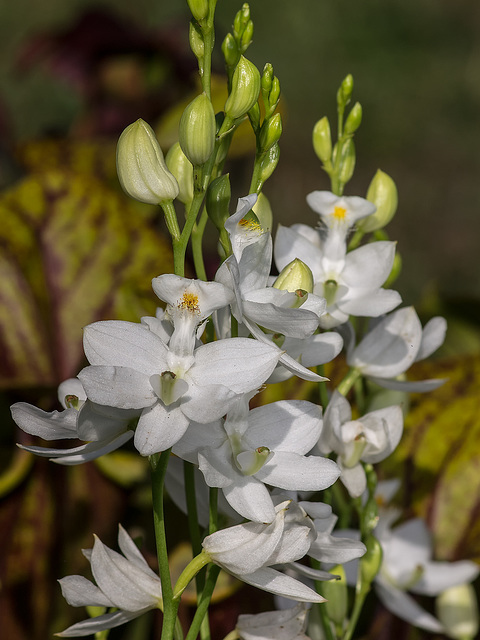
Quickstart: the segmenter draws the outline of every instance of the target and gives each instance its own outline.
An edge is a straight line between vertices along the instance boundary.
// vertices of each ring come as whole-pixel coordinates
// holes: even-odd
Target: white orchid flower
[[[251,195],[239,200],[237,212],[226,221],[225,227],[229,234],[233,253],[222,264],[218,270],[215,279],[230,289],[235,296],[231,303],[232,313],[239,323],[243,324],[254,337],[261,341],[270,343],[270,339],[260,327],[265,328],[272,332],[301,339],[311,336],[318,327],[320,317],[327,307],[324,299],[312,294],[304,296],[300,307],[297,293],[269,286],[272,255],[272,242],[270,233],[263,230],[256,217],[249,217],[249,212],[255,201],[256,197]],[[297,375],[305,379],[320,381],[321,377],[313,373],[282,352],[280,361]],[[229,329],[221,326],[229,323],[220,317],[217,320],[217,331],[224,334]]]
[[[74,465],[95,459],[118,448],[134,436],[134,419],[139,416],[139,411],[122,409],[94,404],[87,399],[83,386],[77,378],[72,378],[61,383],[58,390],[58,398],[65,410],[61,411],[46,412],[32,405],[21,402],[11,406],[12,417],[19,427],[27,433],[47,440],[78,439],[87,443],[68,449],[18,444],[19,447],[37,455],[50,458],[54,462],[65,465]]]
[[[361,462],[372,463],[377,463],[389,456],[395,449],[400,441],[403,431],[403,414],[400,406],[391,406],[368,413],[356,420],[352,420],[352,411],[349,403],[343,395],[336,390],[333,395],[325,413],[324,422],[324,427],[317,445],[318,451],[325,455],[330,454],[333,450],[337,455],[337,463],[341,470],[340,479],[343,483],[352,497],[360,497],[366,489],[366,475]]]
[[[296,224],[289,228],[280,225],[275,242],[275,262],[279,271],[298,255],[311,270],[314,278],[314,294],[327,300],[327,309],[320,319],[320,328],[329,329],[345,323],[350,315],[357,316],[377,317],[395,308],[402,300],[397,291],[380,288],[391,272],[395,251],[395,243],[386,241],[373,242],[347,253],[339,259],[332,260],[325,252],[325,247],[319,231],[302,224]]]
[[[114,612],[87,619],[71,626],[56,635],[62,637],[75,637],[89,635],[119,626],[135,618],[152,609],[162,607],[162,595],[160,578],[150,568],[135,544],[123,527],[119,525],[118,541],[122,555],[106,546],[96,537],[93,549],[82,552],[90,562],[95,584],[80,575],[68,576],[59,580],[63,596],[71,606],[98,606],[119,609]]]
[[[438,379],[413,382],[395,379],[405,372],[416,361],[426,358],[440,347],[445,338],[446,322],[443,317],[433,317],[423,329],[414,307],[407,307],[395,311],[379,321],[354,348],[355,337],[351,326],[342,330],[347,348],[347,363],[377,384],[388,389],[415,392],[430,391],[442,385],[446,380]]]
[[[328,191],[315,191],[307,195],[306,199],[309,206],[320,216],[323,226],[320,230],[324,237],[323,248],[325,256],[333,262],[343,259],[346,252],[346,243],[348,232],[357,221],[372,214],[377,210],[375,204],[363,198],[356,196],[338,196]]]
[[[340,473],[334,462],[319,456],[306,456],[318,439],[322,428],[321,408],[307,401],[280,401],[256,408],[250,411],[248,406],[249,396],[237,400],[224,421],[203,425],[192,423],[183,437],[174,447],[173,452],[180,457],[198,465],[208,486],[221,488],[228,503],[243,517],[258,522],[272,522],[275,517],[275,507],[266,484],[286,490],[315,491],[322,490],[333,484]]]
[[[155,292],[168,302],[166,313],[174,321],[174,330],[167,345],[144,319],[144,324],[116,321],[97,322],[85,328],[83,349],[91,365],[82,370],[79,375],[89,397],[93,402],[125,409],[140,409],[141,413],[135,433],[135,446],[143,456],[168,449],[179,440],[186,430],[191,420],[204,423],[216,420],[227,412],[238,396],[255,389],[265,382],[277,364],[280,354],[275,347],[247,338],[223,340],[197,346],[197,327],[212,311],[225,305],[230,298],[230,292],[220,284],[189,280],[168,274],[155,279],[153,284]]]
[[[243,640],[310,640],[304,633],[307,625],[307,609],[305,604],[299,603],[295,607],[278,611],[272,611],[255,614],[243,614],[238,617],[236,628],[239,637]]]
[[[288,509],[291,501],[287,500],[277,505],[275,519],[269,524],[250,522],[218,531],[206,537],[202,544],[205,552],[213,562],[241,580],[266,591],[302,602],[323,602],[324,598],[303,583],[272,568],[272,565],[289,563],[304,557],[316,535],[312,522],[303,510],[287,522]]]

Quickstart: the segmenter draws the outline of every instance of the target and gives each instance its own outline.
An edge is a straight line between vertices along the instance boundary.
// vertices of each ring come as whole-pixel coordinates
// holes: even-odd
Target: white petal
[[[472,582],[479,574],[480,568],[476,563],[465,560],[466,561],[448,562],[427,562],[424,566],[424,571],[420,579],[410,590],[414,593],[434,596],[449,588],[460,584]]]
[[[305,621],[307,610],[304,605],[299,604],[295,607],[279,611],[266,612],[250,615],[243,614],[238,617],[236,628],[242,640],[272,640],[273,637],[277,640],[294,640],[301,634],[305,627]]]
[[[362,465],[358,464],[352,467],[346,467],[341,464],[341,459],[336,460],[341,468],[341,480],[351,497],[356,498],[360,497],[366,489],[366,476]]]
[[[185,294],[189,294],[193,296],[197,299],[197,309],[193,312],[197,318],[199,323],[210,315],[215,310],[228,305],[233,299],[233,293],[223,285],[217,282],[206,282],[199,280],[189,279],[173,274],[164,274],[152,280],[152,287],[156,295],[162,300],[166,302],[173,307],[182,306]]]
[[[90,366],[83,369],[78,376],[85,388],[89,399],[96,403],[124,409],[140,409],[150,406],[157,401],[157,397],[149,381],[148,376],[131,368],[125,367],[101,366]]]
[[[124,410],[111,407],[107,407],[87,401],[82,407],[79,412],[77,426],[78,437],[82,440],[89,441],[105,440],[116,436],[126,430],[129,420],[139,415],[139,410]]]
[[[428,392],[438,388],[448,381],[448,379],[431,379],[419,381],[413,381],[378,378],[374,376],[369,377],[371,381],[384,388],[398,391],[419,393]]]
[[[325,602],[325,599],[303,583],[280,572],[267,566],[247,575],[236,576],[244,582],[268,592],[301,602]]]
[[[363,288],[376,289],[384,283],[390,273],[393,264],[396,242],[378,241],[363,246],[348,253],[345,260],[345,265],[342,271],[342,281],[350,288]]]
[[[109,365],[132,368],[149,376],[163,370],[162,364],[166,358],[167,348],[157,335],[152,332],[143,324],[120,321],[100,321],[87,326],[84,330],[84,348],[87,359],[93,365]]]
[[[375,586],[375,590],[379,598],[387,609],[402,619],[417,627],[436,633],[443,633],[444,629],[440,622],[416,603],[414,599],[406,593],[377,578]]]
[[[238,394],[228,387],[221,384],[201,385],[190,385],[189,394],[183,398],[180,405],[182,410],[186,417],[200,423],[211,423],[225,415],[238,398]],[[191,371],[186,374],[186,380],[190,380]],[[195,379],[196,375],[194,371]]]
[[[52,452],[48,454],[51,460],[53,462],[64,465],[75,465],[90,461],[107,454],[117,449],[133,437],[133,431],[129,430],[117,436],[107,440],[97,441],[69,450],[58,450],[54,453]]]
[[[315,456],[302,456],[295,453],[281,452],[276,452],[255,475],[259,479],[268,484],[288,490],[311,491],[322,490],[332,485],[340,475],[340,471],[338,467],[333,461],[326,458]]]
[[[101,631],[117,627],[128,622],[133,619],[145,613],[148,609],[144,611],[137,611],[132,613],[124,611],[118,611],[87,619],[71,626],[62,632],[54,634],[59,637],[75,637],[91,635]]]
[[[151,575],[156,580],[158,576],[151,570],[144,557],[137,546],[128,533],[121,524],[119,524],[118,541],[120,549],[129,562],[131,562],[146,573]]]
[[[398,291],[392,290],[378,289],[373,291],[370,290],[365,293],[357,291],[349,292],[352,297],[339,301],[338,305],[341,310],[349,315],[371,317],[378,317],[391,311],[403,301]]]
[[[301,362],[306,367],[311,367],[327,363],[331,361],[341,352],[343,345],[343,339],[338,333],[332,332],[325,332],[327,333],[317,334],[311,337],[306,344],[306,348],[302,351]]]
[[[261,303],[243,300],[243,314],[256,323],[276,333],[303,339],[310,336],[318,327],[319,319],[317,314],[303,309],[284,309],[270,303],[262,302]]]
[[[71,606],[100,606],[111,607],[116,605],[95,585],[91,581],[80,575],[71,575],[58,580],[62,591],[62,595]]]
[[[321,251],[318,245],[314,244],[302,234],[300,234],[292,228],[290,228],[279,225],[275,241],[274,252],[276,266],[279,272],[288,264],[296,258],[300,259],[311,269],[315,282],[321,280],[323,275],[323,270],[321,264]]]
[[[183,413],[177,404],[166,407],[159,401],[151,407],[145,409],[140,418],[135,432],[134,443],[140,454],[145,456],[167,450],[181,438],[187,429],[189,424],[189,420]]]
[[[442,317],[435,317],[428,321],[423,330],[421,343],[419,351],[415,360],[420,360],[426,358],[437,350],[444,343],[447,327],[446,320]]]
[[[77,431],[76,427],[78,415],[77,409],[68,409],[61,411],[46,412],[32,405],[22,402],[11,405],[11,411],[13,419],[22,430],[29,434],[38,436],[46,440],[54,440],[68,438],[77,438]]]
[[[273,503],[269,493],[265,485],[254,477],[241,475],[230,484],[222,489],[225,497],[232,508],[245,518],[252,521],[264,523],[273,521],[276,515]]]

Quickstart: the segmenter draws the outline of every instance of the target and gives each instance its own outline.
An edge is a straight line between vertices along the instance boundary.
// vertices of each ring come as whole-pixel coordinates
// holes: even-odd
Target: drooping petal
[[[79,637],[88,635],[92,635],[98,632],[117,627],[126,623],[148,611],[147,610],[133,612],[119,611],[102,615],[84,620],[69,627],[62,632],[54,634],[59,637]]]
[[[429,562],[425,563],[423,572],[419,581],[409,589],[414,593],[432,596],[438,595],[448,588],[465,583],[469,583],[476,579],[480,571],[480,567],[476,563],[465,560],[466,561],[448,562]]]
[[[138,416],[140,412],[139,410],[126,410],[97,404],[87,401],[79,411],[77,423],[77,433],[80,440],[89,441],[106,440],[119,434],[125,431],[130,420]]]
[[[337,462],[341,470],[341,474],[340,478],[342,482],[347,489],[351,497],[356,498],[360,497],[366,489],[366,477],[364,469],[360,463],[352,467],[345,467],[342,462],[340,457]]]
[[[277,640],[295,640],[304,630],[306,623],[306,616],[307,610],[305,605],[299,604],[295,607],[278,611],[266,612],[250,615],[243,614],[238,617],[236,628],[242,640],[271,640],[274,638]]]
[[[186,417],[190,420],[194,420],[200,423],[209,423],[217,420],[228,412],[238,397],[237,393],[231,390],[228,386],[221,384],[214,384],[202,386],[197,384],[190,386],[190,393],[182,399],[181,408]],[[190,376],[190,371],[186,376],[187,381]]]
[[[119,524],[118,541],[120,549],[128,561],[132,563],[156,580],[158,576],[152,571],[141,552],[128,533],[121,524]]]
[[[184,414],[178,404],[178,402],[167,407],[160,402],[156,402],[153,406],[146,408],[142,413],[135,432],[134,443],[140,454],[145,456],[167,450],[181,438],[187,429],[189,424],[189,420]]]
[[[38,455],[48,456],[52,462],[68,466],[80,464],[96,459],[113,451],[119,448],[125,443],[133,437],[133,431],[129,430],[124,432],[117,436],[106,440],[92,442],[69,450],[52,450],[48,452],[32,451]]]
[[[250,574],[238,576],[242,581],[268,592],[300,602],[325,602],[325,599],[300,581],[269,567],[264,567]]]
[[[370,380],[379,386],[391,390],[416,393],[428,392],[436,389],[443,385],[449,379],[431,379],[418,381],[414,381],[390,379],[385,379],[372,376],[371,375]]]
[[[87,392],[88,397],[95,403],[111,406],[123,409],[140,409],[150,406],[157,401],[157,397],[149,381],[149,377],[142,373],[127,367],[99,366],[90,366],[83,369],[78,375]]]
[[[116,605],[95,585],[91,581],[80,575],[71,575],[58,580],[62,591],[62,595],[71,606],[99,606],[112,607]]]
[[[429,320],[423,328],[422,337],[420,348],[418,354],[417,352],[416,360],[421,360],[426,358],[437,350],[444,343],[447,327],[446,319],[437,316]]]
[[[226,499],[232,508],[245,518],[252,521],[263,523],[272,522],[275,517],[275,509],[268,490],[262,482],[252,476],[246,476],[238,474],[234,482],[222,488],[223,493]]]
[[[24,402],[19,402],[11,405],[11,411],[13,419],[22,430],[29,434],[38,436],[46,440],[53,440],[78,437],[76,427],[78,415],[77,409],[68,409],[61,411],[46,412],[34,406]]]
[[[383,241],[378,241],[360,247],[348,253],[345,260],[345,265],[341,273],[342,281],[350,288],[364,288],[372,290],[376,289],[384,283],[388,276],[392,268],[395,252],[395,242]]]
[[[369,290],[365,291],[362,289],[351,292],[351,297],[348,296],[339,303],[342,311],[348,314],[356,316],[378,317],[391,311],[401,303],[402,299],[400,295],[397,291],[388,289],[388,290],[380,288],[373,291]]]
[[[256,302],[245,300],[243,302],[243,310],[245,315],[259,325],[277,333],[302,339],[309,337],[318,328],[319,318],[317,314],[303,309],[286,309],[267,302]]]
[[[375,585],[375,590],[379,598],[387,609],[402,619],[417,627],[428,630],[433,633],[443,633],[444,629],[440,622],[420,606],[411,596],[389,584],[385,581],[377,578]]]

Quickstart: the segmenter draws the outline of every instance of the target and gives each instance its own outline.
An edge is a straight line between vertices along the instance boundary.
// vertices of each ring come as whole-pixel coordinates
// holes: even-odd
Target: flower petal
[[[268,592],[301,602],[325,602],[325,599],[303,583],[272,568],[266,567],[246,575],[236,576],[244,582]]]
[[[280,451],[274,454],[255,475],[261,481],[286,490],[313,491],[322,490],[332,485],[340,475],[340,470],[333,460],[317,456],[303,456],[298,454]]]
[[[90,400],[96,403],[124,409],[141,409],[152,405],[157,399],[148,376],[129,367],[111,366],[90,366],[83,369],[78,375],[84,386]]]

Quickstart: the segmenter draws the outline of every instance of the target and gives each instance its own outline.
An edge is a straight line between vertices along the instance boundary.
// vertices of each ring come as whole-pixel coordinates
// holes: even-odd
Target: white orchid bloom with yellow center
[[[140,409],[141,413],[135,433],[135,445],[142,455],[148,455],[168,449],[179,440],[192,420],[201,423],[215,421],[227,412],[238,396],[251,391],[262,385],[276,366],[280,354],[276,348],[248,338],[222,340],[197,346],[197,328],[213,311],[228,304],[232,293],[219,283],[195,281],[169,274],[153,279],[154,292],[168,303],[166,313],[175,326],[167,345],[154,329],[158,323],[144,319],[142,324],[118,321],[97,322],[85,328],[83,349],[91,365],[82,370],[79,375],[88,397],[94,402],[124,409]]]

